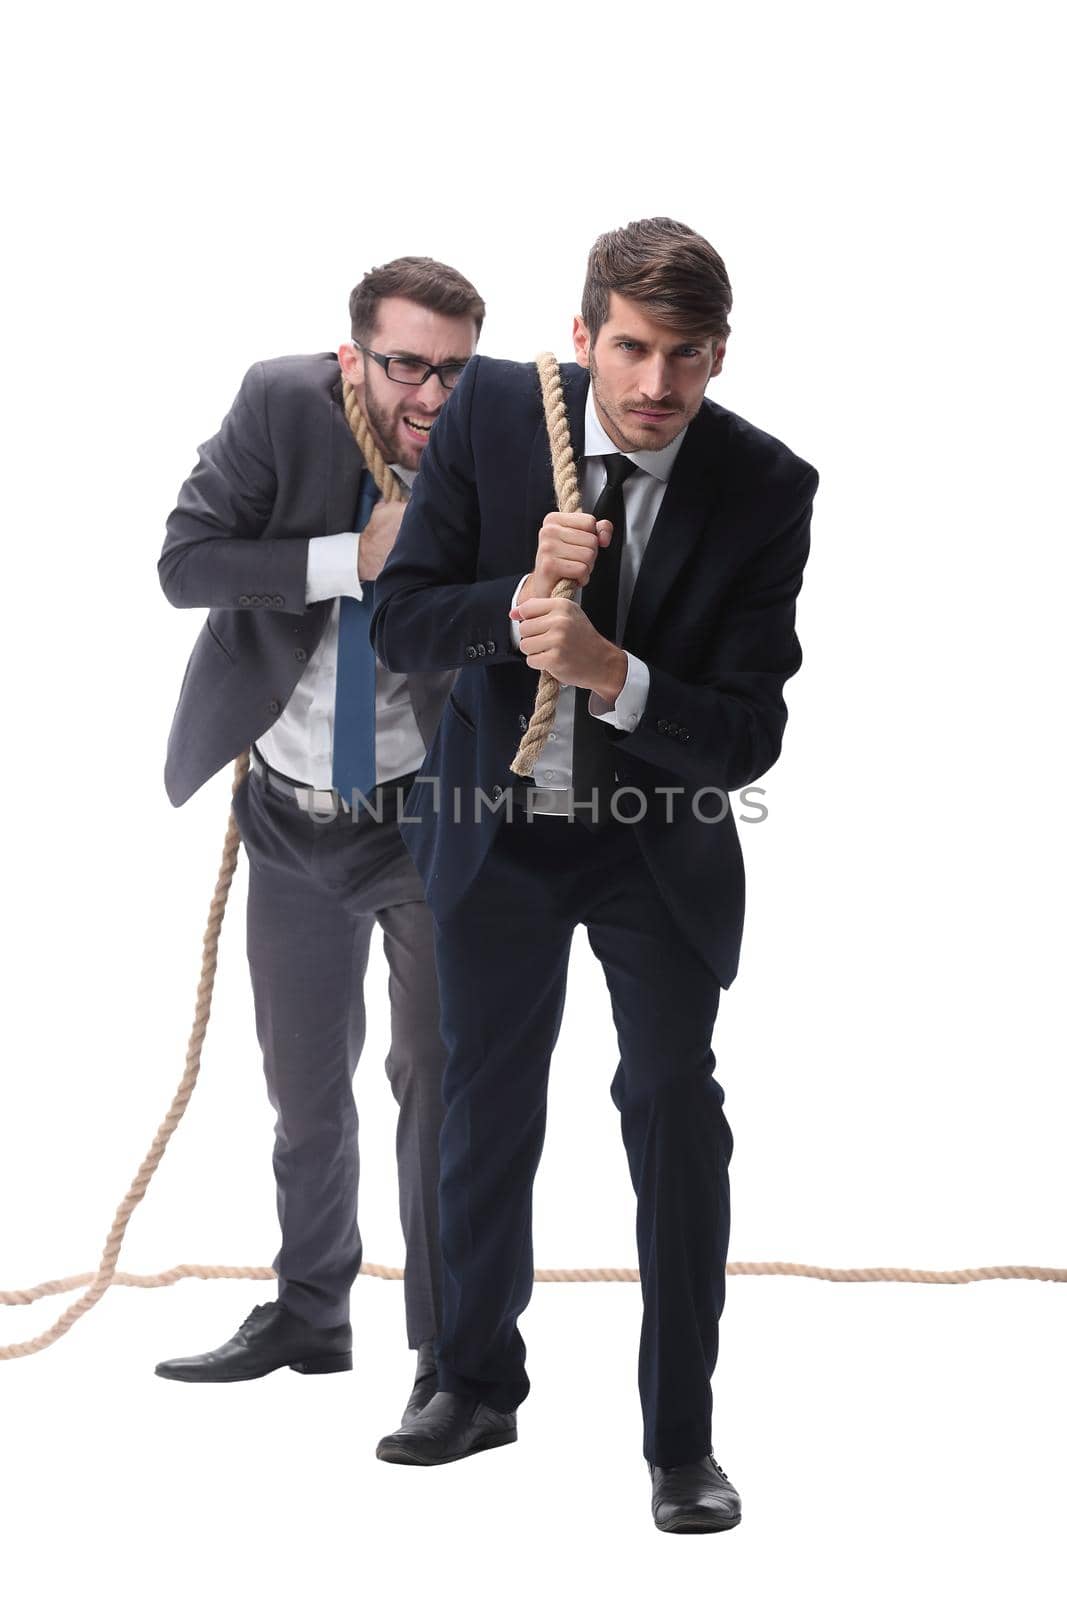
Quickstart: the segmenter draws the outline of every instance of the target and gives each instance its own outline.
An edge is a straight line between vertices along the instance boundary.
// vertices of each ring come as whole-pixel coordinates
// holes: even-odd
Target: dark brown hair
[[[369,270],[351,292],[349,306],[353,339],[362,341],[371,338],[375,331],[380,300],[390,297],[405,298],[426,309],[451,317],[471,317],[476,324],[476,334],[480,334],[485,312],[484,301],[470,282],[454,268],[427,257],[405,256]]]
[[[725,339],[731,330],[727,318],[732,306],[732,291],[722,258],[704,238],[683,224],[667,217],[640,220],[598,237],[590,252],[580,311],[593,343],[607,318],[611,291],[639,303],[649,316],[690,337]]]

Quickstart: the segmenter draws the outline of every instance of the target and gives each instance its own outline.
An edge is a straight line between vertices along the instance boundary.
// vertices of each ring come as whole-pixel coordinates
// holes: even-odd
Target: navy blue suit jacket
[[[744,869],[732,813],[717,823],[699,821],[690,801],[701,787],[735,790],[756,782],[777,759],[786,721],[783,685],[802,662],[794,625],[818,473],[782,443],[716,403],[704,400],[679,451],[634,589],[622,644],[649,664],[650,684],[646,710],[633,732],[613,732],[618,780],[653,795],[657,786],[682,786],[670,823],[652,798],[644,821],[633,824],[649,867],[674,917],[726,987],[736,974],[744,911]],[[443,919],[473,882],[502,817],[486,811],[475,821],[474,788],[488,794],[527,784],[508,770],[534,699],[538,676],[510,643],[509,604],[521,576],[533,568],[541,522],[555,505],[548,443],[536,367],[475,356],[430,436],[396,545],[377,582],[371,637],[385,666],[407,672],[461,668],[422,774],[441,780],[438,804],[428,782],[415,789],[404,831],[436,916]],[[588,373],[572,363],[562,367],[574,454],[582,458]],[[707,799],[704,815],[723,809]]]

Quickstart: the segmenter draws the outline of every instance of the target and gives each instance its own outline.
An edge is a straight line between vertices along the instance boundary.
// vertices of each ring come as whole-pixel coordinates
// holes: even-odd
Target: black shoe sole
[[[513,1428],[484,1436],[465,1450],[446,1456],[425,1457],[417,1454],[414,1446],[406,1446],[401,1443],[382,1441],[377,1448],[376,1454],[378,1459],[391,1463],[420,1466],[431,1466],[451,1463],[475,1454],[506,1445],[517,1441],[517,1429]]]
[[[709,1513],[693,1512],[682,1512],[662,1521],[656,1521],[657,1530],[669,1533],[688,1534],[705,1534],[728,1530],[739,1525],[741,1518],[740,1514],[730,1519],[711,1520]]]
[[[158,1365],[154,1374],[168,1380],[190,1383],[222,1383],[252,1381],[267,1376],[288,1366],[290,1370],[306,1375],[312,1375],[351,1371],[353,1363],[352,1353],[314,1356],[297,1362],[289,1363],[282,1362],[257,1372],[235,1373],[224,1373],[208,1369],[181,1371],[163,1371]]]
[[[353,1364],[352,1353],[315,1356],[290,1364],[290,1370],[306,1375],[324,1374],[351,1371]]]

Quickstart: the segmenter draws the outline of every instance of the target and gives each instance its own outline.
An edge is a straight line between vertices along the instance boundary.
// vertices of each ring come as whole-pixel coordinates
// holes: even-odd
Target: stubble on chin
[[[363,412],[387,463],[398,463],[415,471],[418,463],[410,463],[405,457],[404,448],[399,437],[399,422],[391,423],[372,398],[369,392],[365,389],[363,403]]]
[[[609,420],[610,426],[607,430],[622,452],[631,454],[646,451],[656,451],[667,447],[677,436],[686,424],[682,414],[676,413],[677,424],[669,438],[664,438],[659,429],[649,426],[635,428],[631,414],[625,411],[620,414],[608,411],[600,404],[601,415]]]
[[[686,424],[686,419],[679,412],[677,426],[669,439],[663,439],[657,428],[635,426],[632,414],[623,407],[608,405],[605,401],[598,380],[599,376],[595,362],[591,357],[589,368],[594,400],[605,429],[619,450],[625,453],[635,453],[666,448]]]
[[[606,432],[619,450],[629,452],[642,448],[637,440],[630,435],[617,409],[606,404],[593,375],[593,392],[596,408]]]

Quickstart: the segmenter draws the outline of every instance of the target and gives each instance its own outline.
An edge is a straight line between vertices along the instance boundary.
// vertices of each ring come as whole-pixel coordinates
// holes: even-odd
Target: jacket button
[[[307,652],[303,647],[299,647],[293,651],[294,659],[299,663],[303,663],[307,661]]]
[[[503,789],[498,785],[494,785],[490,792],[491,801],[495,802],[499,801],[503,795]]]
[[[668,726],[667,731],[670,737],[675,737],[679,732],[679,726],[675,723],[671,722]]]
[[[276,699],[272,699],[268,704],[268,709],[271,714],[276,716],[281,712],[281,703]]]
[[[487,654],[491,655],[495,654],[496,645],[494,641],[490,640],[486,646],[486,650]]]
[[[486,654],[486,646],[480,642],[476,647],[477,655],[483,658]]]
[[[241,595],[239,598],[239,607],[248,607],[251,603],[249,595]]]
[[[679,735],[679,741],[687,745],[690,741],[691,736],[688,730],[682,730]]]
[[[525,715],[520,714],[518,719],[519,725],[521,731],[526,731],[528,726],[528,721]]]
[[[284,596],[275,594],[272,598],[272,603],[275,607],[280,608],[284,607]]]
[[[659,719],[656,725],[659,732],[665,735],[668,731],[669,725],[665,719]]]
[[[473,646],[467,646],[465,652],[467,659],[472,660],[477,658],[477,649]]]

